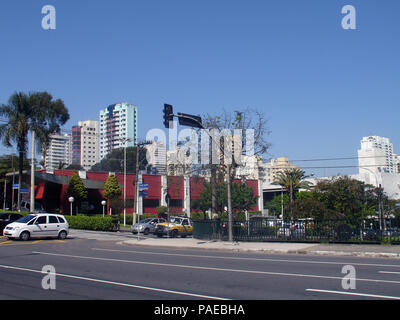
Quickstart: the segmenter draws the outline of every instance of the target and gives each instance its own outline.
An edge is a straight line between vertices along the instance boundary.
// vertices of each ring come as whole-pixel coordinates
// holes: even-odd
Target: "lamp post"
[[[104,199],[102,202],[101,200],[101,203],[103,207],[103,218],[105,215],[105,207],[107,203]]]
[[[121,138],[121,141],[124,145],[124,192],[123,196],[124,210],[124,225],[126,225],[126,144],[127,142],[131,142],[133,140],[130,138],[123,137],[125,138]]]
[[[70,214],[72,217],[72,206],[74,201],[74,197],[70,196],[72,197],[68,197],[70,198],[68,199],[70,203]]]

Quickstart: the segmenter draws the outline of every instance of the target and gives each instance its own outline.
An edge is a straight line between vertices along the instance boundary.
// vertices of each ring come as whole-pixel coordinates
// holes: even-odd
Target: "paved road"
[[[63,241],[57,240],[38,240],[26,242],[8,241],[4,238],[0,238],[0,278],[2,282],[0,289],[0,300],[9,299],[68,299],[167,300],[171,301],[184,300],[221,300],[225,299],[242,300],[271,300],[288,299],[292,300],[327,299],[400,299],[400,265],[397,259],[379,259],[352,257],[327,257],[323,256],[264,254],[147,247],[120,244],[115,241],[104,241],[88,239],[70,238]],[[46,290],[42,288],[42,280],[47,275],[40,272],[45,265],[54,266],[56,274],[55,290]],[[350,279],[343,281],[344,274],[342,268],[347,265],[357,273],[355,283]],[[354,284],[353,288],[343,288],[343,283],[349,285]]]

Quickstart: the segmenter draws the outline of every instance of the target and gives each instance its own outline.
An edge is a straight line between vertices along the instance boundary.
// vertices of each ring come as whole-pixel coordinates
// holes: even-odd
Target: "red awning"
[[[39,200],[43,199],[44,192],[45,186],[44,184],[39,184],[41,185],[35,186],[35,199]]]

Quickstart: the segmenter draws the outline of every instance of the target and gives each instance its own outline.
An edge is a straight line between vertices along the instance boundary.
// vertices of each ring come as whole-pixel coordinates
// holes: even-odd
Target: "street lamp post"
[[[72,206],[74,201],[74,197],[70,196],[72,197],[68,197],[70,198],[68,199],[70,203],[70,214],[72,217],[72,210],[73,210]]]
[[[101,200],[101,203],[103,207],[103,218],[105,215],[105,207],[107,203],[104,199],[102,202]]]

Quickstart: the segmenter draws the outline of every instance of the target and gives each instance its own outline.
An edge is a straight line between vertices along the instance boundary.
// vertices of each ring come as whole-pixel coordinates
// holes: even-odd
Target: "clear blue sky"
[[[400,153],[400,132],[398,123],[400,94],[400,0],[279,0],[167,0],[122,1],[72,0],[1,0],[0,5],[0,103],[6,103],[10,95],[17,91],[48,91],[56,98],[63,99],[70,112],[71,118],[64,129],[69,129],[80,120],[98,120],[99,110],[113,103],[125,101],[139,106],[139,134],[142,139],[150,128],[162,128],[162,108],[164,103],[173,104],[176,111],[195,114],[216,113],[221,109],[234,110],[249,107],[264,111],[269,120],[271,148],[269,152],[270,157],[286,156],[293,160],[323,158],[356,157],[361,138],[368,135],[388,136],[394,145],[395,152]],[[48,3],[56,7],[57,30],[46,31],[41,28],[42,7]],[[357,30],[342,30],[342,6],[352,4],[357,10]],[[306,166],[354,165],[356,161],[295,163]],[[316,175],[358,172],[354,169],[340,169],[312,170]]]

